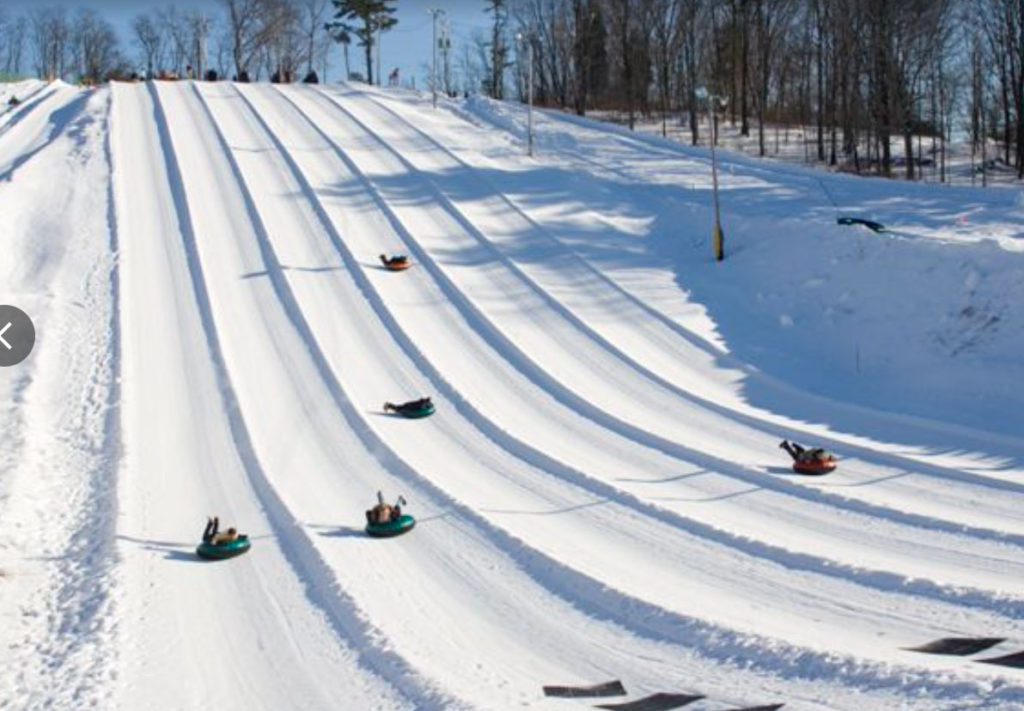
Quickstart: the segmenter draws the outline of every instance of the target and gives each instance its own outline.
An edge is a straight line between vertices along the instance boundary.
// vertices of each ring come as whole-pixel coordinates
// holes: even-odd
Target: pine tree
[[[488,6],[485,11],[494,15],[490,45],[490,63],[489,67],[488,92],[491,97],[500,100],[504,98],[504,83],[505,71],[509,65],[508,56],[508,48],[506,38],[506,25],[508,17],[508,9],[506,5],[506,0],[486,0]]]
[[[372,53],[378,31],[387,31],[397,24],[398,20],[392,16],[397,9],[392,4],[397,0],[331,0],[336,10],[334,20],[326,27],[338,41],[350,34],[358,38],[360,46],[365,49],[366,73],[368,83],[373,84]]]

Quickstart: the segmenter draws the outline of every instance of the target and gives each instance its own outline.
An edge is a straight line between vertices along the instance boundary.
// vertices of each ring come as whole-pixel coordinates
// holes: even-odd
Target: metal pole
[[[713,233],[713,243],[716,261],[724,260],[724,235],[721,227],[718,193],[717,165],[715,147],[717,136],[714,104],[717,98],[713,94],[709,97],[711,124],[711,143],[713,190],[713,198],[715,217],[715,221]]]
[[[437,24],[437,10],[432,11],[433,18],[432,39],[432,94],[433,108],[437,108],[437,75],[436,70],[437,48],[437,34],[436,30]]]
[[[534,140],[532,114],[534,83],[533,43],[528,40],[528,62],[529,64],[528,77],[528,156],[533,157],[533,146]]]
[[[437,73],[436,69],[437,51],[437,16],[444,10],[434,9],[426,10],[433,16],[432,43],[433,47],[432,52],[432,59],[431,80],[433,108],[436,109],[437,105]]]

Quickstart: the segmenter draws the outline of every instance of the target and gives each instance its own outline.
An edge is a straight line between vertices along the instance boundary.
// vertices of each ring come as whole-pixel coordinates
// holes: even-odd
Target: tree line
[[[717,115],[757,141],[758,152],[765,156],[793,126],[811,134],[806,157],[846,170],[917,178],[923,165],[933,164],[945,180],[947,143],[964,136],[986,165],[1000,161],[1024,178],[1024,0],[477,0],[487,28],[454,48],[447,30],[439,36],[439,88],[450,94],[483,92],[497,99],[526,96],[528,48],[532,50],[535,101],[583,115],[590,111],[615,112],[632,128],[639,118],[659,119],[666,134],[670,122],[682,121],[692,143],[701,141],[708,94],[722,106]],[[30,70],[39,76],[92,82],[133,74],[289,81],[326,74],[330,50],[342,46],[345,76],[380,83],[380,37],[395,26],[395,0],[217,0],[210,13],[181,10],[170,0],[165,6],[139,14],[131,24],[130,48],[122,48],[110,23],[88,8],[72,13],[58,7],[38,7],[16,17],[0,8],[0,73],[13,76]],[[361,50],[361,62],[349,56],[353,43]],[[455,72],[449,60],[453,53],[461,57]]]
[[[111,23],[90,8],[72,12],[61,6],[42,6],[15,17],[0,6],[0,74],[15,76],[30,72],[42,78],[56,78],[91,83],[134,75],[205,78],[214,76],[256,81],[262,78],[276,78],[282,81],[326,73],[330,49],[338,42],[344,47],[346,77],[351,74],[372,79],[370,56],[380,33],[394,26],[394,0],[219,0],[207,10],[182,10],[171,0],[166,5],[139,14],[132,20],[129,47],[123,47]],[[366,75],[350,70],[348,49],[353,40],[366,49]]]
[[[945,180],[947,144],[954,135],[967,137],[984,158],[987,144],[999,146],[996,157],[1024,177],[1024,0],[485,0],[486,11],[493,16],[493,32],[476,34],[476,60],[481,90],[500,99],[507,83],[525,97],[527,43],[533,47],[536,102],[584,114],[592,110],[620,112],[631,129],[639,117],[661,119],[664,133],[670,120],[684,120],[691,142],[698,143],[707,99],[701,99],[703,89],[721,104],[720,117],[737,125],[745,137],[755,131],[759,154],[766,155],[780,125],[811,128],[810,158],[847,170],[915,178],[921,166],[934,162]]]

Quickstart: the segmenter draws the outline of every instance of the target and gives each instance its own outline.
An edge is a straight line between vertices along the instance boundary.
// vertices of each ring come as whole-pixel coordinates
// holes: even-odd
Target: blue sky
[[[398,0],[396,4],[399,23],[390,33],[385,34],[382,44],[382,64],[385,75],[397,66],[404,80],[416,76],[416,87],[425,87],[428,74],[423,65],[429,62],[431,47],[431,18],[426,9],[436,7],[444,10],[451,21],[453,67],[456,57],[462,53],[459,44],[470,41],[475,28],[486,30],[490,16],[484,12],[485,0]],[[53,0],[0,0],[10,15],[15,15],[37,7],[62,6],[73,12],[79,8],[90,7],[108,19],[120,32],[123,48],[130,56],[134,56],[134,47],[131,40],[130,23],[135,15],[173,4],[182,10],[203,9],[214,15],[220,16],[224,10],[220,0]],[[338,80],[343,63],[340,47],[332,53],[329,79]],[[353,71],[362,71],[361,50],[353,46],[349,52]]]

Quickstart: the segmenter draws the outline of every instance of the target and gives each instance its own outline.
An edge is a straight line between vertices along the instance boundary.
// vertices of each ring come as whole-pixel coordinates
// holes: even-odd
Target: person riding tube
[[[219,517],[208,518],[203,534],[202,541],[196,551],[199,556],[206,559],[218,560],[237,556],[248,551],[251,545],[247,535],[238,533],[237,528],[231,527],[224,532],[219,532]]]
[[[406,417],[413,418],[424,417],[434,413],[435,409],[430,397],[424,397],[419,399],[399,404],[384,402],[383,409],[385,413],[394,413]]]
[[[400,271],[409,267],[410,263],[406,255],[395,255],[391,257],[381,254],[379,256],[380,260],[385,268],[392,271]]]
[[[407,503],[403,497],[399,496],[394,505],[390,505],[385,502],[382,493],[378,490],[377,495],[378,503],[372,508],[365,511],[367,522],[366,530],[369,535],[375,537],[393,537],[406,532],[414,527],[416,521],[413,517],[403,513],[401,508]]]
[[[821,448],[806,448],[797,443],[784,440],[778,446],[787,451],[793,459],[793,468],[797,473],[806,474],[824,474],[833,471],[837,466],[837,459],[833,454]]]

